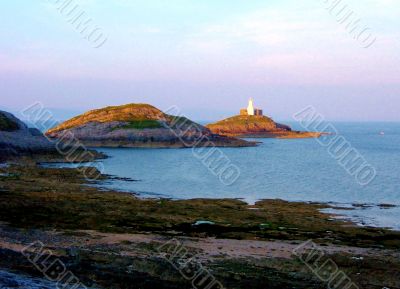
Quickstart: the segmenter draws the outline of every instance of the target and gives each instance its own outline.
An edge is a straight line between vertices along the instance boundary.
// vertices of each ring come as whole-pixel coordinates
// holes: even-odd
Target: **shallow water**
[[[179,199],[200,198],[239,198],[251,203],[261,199],[277,198],[292,201],[334,202],[344,205],[359,203],[373,205],[368,207],[357,207],[353,210],[340,212],[362,224],[374,226],[386,226],[400,230],[400,207],[379,207],[378,204],[390,204],[400,206],[400,123],[333,123],[339,132],[377,171],[377,176],[370,184],[363,186],[339,164],[335,158],[328,153],[327,147],[322,146],[314,139],[287,140],[269,139],[258,139],[261,143],[258,147],[242,148],[222,148],[221,150],[231,163],[239,168],[240,176],[232,185],[226,185],[221,182],[218,176],[208,169],[197,155],[205,151],[186,149],[99,149],[111,157],[103,161],[105,173],[138,180],[136,183],[116,180],[101,185],[108,188],[136,192],[145,197],[162,197]]]
[[[37,289],[52,289],[57,288],[57,284],[40,278],[32,277],[26,275],[18,274],[3,270],[0,270],[0,288],[3,289],[24,288]]]

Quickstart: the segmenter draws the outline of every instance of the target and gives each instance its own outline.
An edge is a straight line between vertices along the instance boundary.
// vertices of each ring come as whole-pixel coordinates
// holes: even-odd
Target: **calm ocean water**
[[[315,139],[291,140],[257,139],[262,142],[258,147],[244,148],[222,148],[223,153],[240,169],[240,177],[231,186],[226,186],[195,157],[191,149],[99,149],[111,157],[103,161],[105,173],[137,180],[137,182],[113,181],[101,185],[104,187],[137,193],[145,197],[160,197],[180,199],[201,198],[239,198],[251,203],[261,199],[277,198],[292,201],[311,201],[336,203],[342,206],[351,206],[355,204],[367,204],[367,206],[353,206],[355,210],[335,211],[364,225],[389,227],[400,229],[400,137],[400,123],[334,123],[340,134],[346,138],[365,158],[377,170],[377,175],[373,182],[365,186],[361,186],[354,177],[348,174],[328,152],[326,147],[321,146]],[[378,206],[381,204],[390,204],[396,207]]]

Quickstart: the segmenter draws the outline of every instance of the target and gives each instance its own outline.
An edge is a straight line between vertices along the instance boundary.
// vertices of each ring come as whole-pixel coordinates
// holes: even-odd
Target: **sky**
[[[396,0],[261,0],[246,1],[242,0],[112,0],[71,0],[71,5],[77,5],[71,16],[76,12],[83,12],[106,38],[104,44],[96,48],[70,21],[65,8],[62,12],[60,6],[65,0],[3,1],[0,12],[0,108],[16,113],[35,102],[40,102],[54,113],[56,119],[66,119],[90,109],[129,103],[149,103],[164,110],[177,105],[184,115],[196,120],[215,120],[238,113],[239,109],[247,105],[247,100],[252,96],[257,107],[276,120],[290,120],[295,113],[312,104],[327,120],[350,121],[400,121],[400,55],[400,1]],[[347,25],[359,19],[352,33]],[[342,19],[349,12],[348,23]]]

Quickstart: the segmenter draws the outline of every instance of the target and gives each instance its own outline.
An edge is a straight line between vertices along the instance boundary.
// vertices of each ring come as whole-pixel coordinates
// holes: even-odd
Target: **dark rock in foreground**
[[[146,104],[128,104],[128,105],[108,107],[91,111],[71,119],[52,129],[45,133],[51,138],[67,140],[73,138],[79,140],[82,144],[92,147],[138,147],[161,148],[200,147],[204,146],[233,147],[255,146],[255,142],[250,142],[226,136],[222,136],[212,133],[209,129],[186,118],[169,115],[150,105]]]

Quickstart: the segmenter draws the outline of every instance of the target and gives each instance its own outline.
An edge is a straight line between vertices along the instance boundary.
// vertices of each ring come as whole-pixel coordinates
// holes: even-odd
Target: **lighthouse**
[[[251,97],[249,100],[247,109],[245,108],[241,109],[240,111],[240,115],[247,116],[261,116],[263,115],[263,111],[260,109],[254,108],[254,105],[253,100]]]
[[[254,99],[250,98],[248,103],[247,112],[248,115],[251,116],[255,114],[253,102],[253,100]]]

